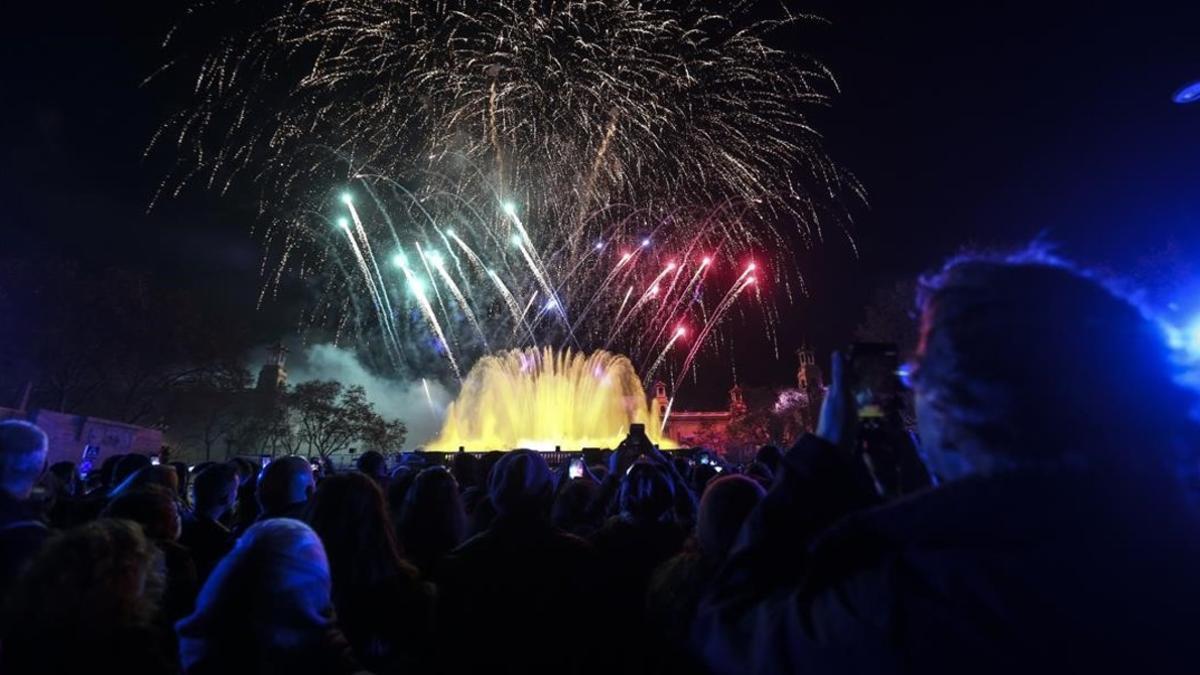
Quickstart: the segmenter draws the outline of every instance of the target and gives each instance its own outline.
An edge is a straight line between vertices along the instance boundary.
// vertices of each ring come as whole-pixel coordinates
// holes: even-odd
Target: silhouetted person
[[[450,462],[451,471],[463,491],[480,486],[481,480],[480,473],[483,465],[475,455],[464,452],[452,454]]]
[[[399,528],[401,545],[405,556],[427,576],[432,575],[441,559],[466,539],[467,520],[459,492],[459,487],[453,476],[443,467],[430,467],[419,473],[408,490]]]
[[[0,422],[0,600],[28,559],[35,554],[50,533],[31,497],[34,486],[46,466],[48,440],[44,432],[32,423],[12,420]]]
[[[334,622],[329,565],[319,537],[304,522],[278,517],[260,522],[249,528],[204,584],[194,613],[177,624],[182,666],[187,675],[222,674],[236,675],[285,674],[291,675],[355,673],[360,669],[348,643]]]
[[[43,475],[42,481],[53,478],[54,486],[53,504],[49,510],[49,523],[52,528],[61,529],[73,526],[83,520],[83,482],[74,462],[62,461],[50,466],[47,474]]]
[[[363,453],[358,457],[355,464],[358,471],[366,475],[376,482],[381,488],[386,487],[388,479],[387,461],[383,454],[379,452],[371,450]]]
[[[142,469],[153,465],[151,459],[146,455],[135,453],[131,453],[121,456],[115,462],[110,487],[114,487],[119,485],[130,476]]]
[[[79,496],[81,492],[81,481],[78,472],[74,463],[69,461],[60,461],[50,466],[49,471],[56,479],[59,483],[60,487],[59,495],[73,498]]]
[[[240,534],[257,520],[259,512],[259,505],[257,497],[257,486],[259,467],[245,458],[236,457],[229,460],[229,464],[235,467],[238,473],[239,483],[234,510],[230,520],[231,530],[236,534]]]
[[[177,477],[177,494],[181,502],[185,508],[190,510],[191,506],[190,493],[190,482],[191,476],[187,462],[176,461],[170,462],[169,466],[174,469]]]
[[[102,461],[97,473],[100,478],[96,491],[101,495],[106,496],[111,489],[117,484],[116,476],[118,463],[125,456],[121,454],[114,454],[107,457]]]
[[[692,645],[716,673],[931,672],[1194,672],[1194,629],[1200,618],[1200,532],[1178,476],[1180,465],[1194,465],[1193,392],[1182,389],[1159,327],[1131,304],[1084,275],[1051,261],[1027,256],[1021,259],[968,259],[955,261],[923,284],[921,338],[914,375],[916,408],[924,455],[943,484],[874,509],[853,511],[872,500],[856,453],[857,417],[847,366],[837,354],[816,437],[808,435],[787,453],[773,487],[743,529],[742,537],[699,609]],[[852,511],[828,531],[826,524]]]
[[[778,471],[782,460],[782,451],[777,447],[773,445],[765,445],[760,447],[755,456],[755,462],[764,464],[773,474]]]
[[[321,538],[328,557],[332,578],[332,596],[339,624],[364,666],[375,672],[400,672],[423,671],[429,665],[432,593],[419,579],[417,569],[403,561],[393,532],[393,527],[379,486],[364,474],[352,472],[330,477],[321,482],[309,503],[307,521]]]
[[[286,456],[274,460],[261,470],[258,478],[256,490],[259,507],[258,521],[281,517],[302,519],[307,501],[311,496],[315,487],[311,467],[307,459],[297,456]]]
[[[177,473],[174,468],[168,465],[152,465],[148,464],[129,475],[111,490],[109,497],[114,498],[126,493],[139,490],[149,485],[156,485],[167,490],[178,499],[179,497],[180,485]]]
[[[568,533],[587,538],[597,530],[601,524],[592,506],[599,493],[599,485],[590,479],[582,478],[568,481],[560,490],[555,498],[551,512],[551,521],[554,526]]]
[[[579,673],[592,658],[585,644],[598,625],[592,584],[596,574],[591,548],[584,540],[552,528],[547,515],[554,488],[551,473],[542,456],[530,451],[514,451],[501,457],[492,470],[488,492],[498,515],[488,530],[470,539],[445,559],[439,570],[439,664],[449,673]],[[548,625],[562,627],[548,640],[537,634],[538,627]],[[469,635],[470,647],[463,648],[463,639]]]
[[[620,621],[629,633],[622,641],[613,645],[608,654],[615,662],[608,667],[624,672],[643,672],[648,668],[654,647],[653,635],[645,620],[645,599],[651,575],[658,566],[680,551],[688,533],[675,522],[674,513],[676,494],[672,481],[662,466],[642,458],[633,465],[621,480],[618,495],[619,513],[607,521],[591,538],[596,550],[599,567],[602,571],[603,597],[610,613],[609,622]]]
[[[663,653],[657,672],[703,672],[698,664],[692,662],[687,645],[688,635],[699,599],[724,561],[746,519],[765,494],[763,487],[756,481],[746,476],[732,475],[719,478],[710,482],[700,502],[695,535],[688,540],[682,551],[658,567],[651,578],[647,599],[649,627],[666,641],[667,648]]]
[[[160,553],[134,523],[118,520],[98,520],[51,537],[13,589],[0,630],[0,671],[8,675],[103,673],[128,673],[134,675],[156,675],[176,672],[175,658],[157,622],[163,583],[160,571]]]
[[[101,517],[126,519],[138,523],[143,529],[147,537],[162,551],[166,570],[166,587],[162,602],[167,627],[191,612],[198,587],[196,567],[188,550],[178,543],[182,530],[182,521],[177,500],[166,487],[150,484],[134,490],[124,491],[112,500],[101,513]]]
[[[222,521],[233,508],[239,483],[236,467],[229,464],[213,464],[199,471],[192,482],[194,508],[192,514],[184,520],[181,543],[189,549],[195,562],[199,581],[203,582],[222,557],[230,550],[233,544],[233,533]]]

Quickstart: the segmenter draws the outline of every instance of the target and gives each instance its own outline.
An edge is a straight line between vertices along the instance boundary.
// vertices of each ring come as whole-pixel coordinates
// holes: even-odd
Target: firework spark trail
[[[701,332],[698,335],[679,373],[686,375],[696,355],[715,325],[719,323],[722,316],[738,297],[745,288],[755,283],[755,277],[750,276],[754,271],[756,266],[752,263],[737,279],[726,295],[713,311]]]
[[[421,379],[426,399],[432,414],[436,416],[438,412],[432,398],[427,379],[423,377]]]
[[[721,317],[747,286],[754,284],[756,278],[746,276],[753,271],[754,266],[752,264],[738,279],[722,301],[714,310],[689,352],[680,371],[681,379],[685,378],[697,353],[714,326],[718,324]],[[660,430],[665,428],[676,397],[679,390],[678,386],[673,392],[663,416]]]
[[[626,319],[617,340],[642,359],[657,352],[664,318],[677,318],[681,267],[653,311],[633,310],[612,290],[631,283],[640,288],[654,272],[627,260],[609,268],[595,249],[652,236],[655,249],[688,257],[693,246],[718,242],[733,256],[822,240],[822,222],[847,227],[838,198],[861,195],[857,184],[828,158],[809,117],[837,92],[833,76],[820,64],[780,48],[788,26],[811,19],[785,12],[771,19],[742,2],[591,0],[488,0],[293,0],[232,34],[205,36],[229,3],[198,2],[164,44],[167,63],[152,78],[191,77],[192,100],[165,120],[149,143],[174,153],[178,164],[159,189],[168,195],[192,184],[222,191],[237,183],[257,189],[264,220],[256,235],[268,244],[261,284],[278,288],[285,267],[324,281],[323,294],[353,302],[316,301],[326,311],[306,313],[309,321],[330,321],[367,344],[378,329],[395,352],[405,340],[372,249],[385,250],[360,223],[353,254],[362,274],[340,273],[345,252],[302,216],[324,212],[330,188],[392,191],[375,201],[395,240],[427,247],[440,240],[455,261],[454,282],[494,346],[503,346],[508,317],[492,326],[493,308],[507,306],[514,338],[529,326],[515,299],[537,292],[567,328],[546,324],[537,339],[608,338],[606,327]],[[436,298],[424,298],[450,334],[461,335],[423,255]],[[791,266],[770,276],[790,293],[789,279],[804,282],[787,251],[763,264]],[[478,253],[471,271],[454,252],[469,241]],[[779,321],[768,293],[759,293],[764,323]],[[520,205],[524,222],[495,205]],[[448,224],[462,229],[463,240],[442,231]],[[513,233],[523,240],[515,256],[509,246]],[[349,325],[336,307],[356,313]]]
[[[513,332],[514,336],[519,329],[519,325],[523,324],[527,326],[529,325],[526,318],[537,297],[538,292],[534,290],[525,306],[521,311],[520,316],[520,322],[516,325],[514,325]],[[534,337],[532,331],[530,331],[531,338]],[[536,339],[534,343],[532,346],[536,346]]]
[[[633,268],[633,262],[641,248],[631,252],[627,252],[621,255],[617,263],[606,275],[591,296],[583,311],[579,313],[572,328],[572,333],[578,327],[605,294],[607,287],[622,270],[626,270],[626,275],[622,276],[622,281]]]
[[[450,316],[448,309],[434,280],[435,276],[432,268],[432,264],[428,253],[424,250],[419,242],[413,242],[426,273],[430,287],[433,290],[437,303],[441,310],[443,316]]]
[[[656,372],[665,360],[667,354],[676,341],[686,334],[686,329],[681,326],[678,326],[670,339],[661,351],[643,378],[643,385],[648,386]]]
[[[621,333],[622,328],[626,325],[631,318],[637,314],[638,310],[661,292],[660,281],[677,267],[672,262],[651,281],[647,289],[625,316],[621,316],[620,311],[614,318],[615,326],[611,331],[604,348],[606,349]]]
[[[657,344],[669,326],[678,318],[681,305],[690,297],[690,293],[701,283],[705,274],[711,267],[712,257],[704,256],[697,269],[672,306],[670,311],[666,313],[667,323],[663,323],[661,328],[651,343],[651,347]],[[654,318],[658,320],[658,312]]]
[[[633,286],[630,286],[627,291],[614,318],[619,318],[622,314],[631,296],[633,290]]]
[[[455,242],[479,270],[483,270],[492,282],[512,316],[514,323],[514,330],[521,326],[521,311],[513,295],[495,272],[484,264],[483,260],[475,253],[473,249],[454,232],[449,232],[447,236]]]
[[[462,376],[456,358],[435,313],[426,296],[419,280],[412,272],[401,252],[398,256],[398,261],[409,288],[418,302],[418,305],[446,352],[447,359],[460,383]]]
[[[458,304],[460,309],[469,322],[474,328],[483,342],[485,349],[490,349],[487,345],[487,337],[468,301],[445,267],[444,261],[435,259],[433,263],[433,268],[439,275]]]
[[[524,314],[519,306],[515,297],[495,272],[487,268],[486,273],[492,280],[503,300],[513,317],[512,335],[515,336],[523,326],[528,332],[531,344],[536,344],[537,340],[530,326],[524,319]]]
[[[386,285],[370,244],[370,240],[352,200],[349,195],[344,195],[343,201],[347,207],[354,225],[354,230],[360,240],[363,255],[369,262],[378,283],[375,293],[378,297],[384,323],[386,327],[386,333],[391,339],[398,353],[399,349],[399,340],[393,321],[394,315],[386,289]]]
[[[393,348],[393,340],[388,336],[395,337],[390,331],[385,311],[369,267],[358,244],[349,223],[346,219],[341,219],[339,225],[344,232],[354,254],[355,260],[368,288],[369,294],[376,309],[376,313],[380,326],[381,332],[384,336],[390,352]]]

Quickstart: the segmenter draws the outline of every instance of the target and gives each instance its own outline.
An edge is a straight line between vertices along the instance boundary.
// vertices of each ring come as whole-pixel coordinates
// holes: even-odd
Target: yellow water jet
[[[462,447],[470,451],[528,449],[549,451],[559,447],[565,451],[587,448],[613,448],[626,436],[630,423],[643,423],[650,440],[664,448],[676,446],[660,434],[660,414],[657,403],[649,401],[629,358],[601,350],[588,354],[546,347],[506,351],[483,357],[470,369],[457,399],[449,406],[440,434],[428,446],[428,450],[450,452]]]

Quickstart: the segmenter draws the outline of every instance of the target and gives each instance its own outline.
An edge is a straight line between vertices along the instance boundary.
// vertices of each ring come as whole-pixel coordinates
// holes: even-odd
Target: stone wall
[[[104,419],[45,410],[22,411],[8,408],[0,408],[0,419],[22,419],[37,424],[49,437],[49,463],[63,461],[80,462],[85,447],[91,445],[99,448],[99,455],[94,461],[97,466],[109,455],[136,453],[150,455],[160,452],[163,440],[161,431]]]

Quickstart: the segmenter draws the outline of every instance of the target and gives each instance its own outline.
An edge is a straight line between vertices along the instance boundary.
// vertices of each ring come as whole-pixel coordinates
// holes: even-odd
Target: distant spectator
[[[110,497],[114,498],[126,493],[136,491],[150,485],[155,485],[167,489],[177,500],[179,496],[179,481],[177,472],[170,465],[146,465],[127,477],[110,491]]]
[[[369,477],[373,480],[382,488],[386,487],[388,477],[387,466],[387,461],[383,454],[372,449],[361,454],[357,459],[355,463],[356,469]]]
[[[106,496],[108,493],[118,482],[116,478],[118,465],[125,455],[119,454],[113,454],[105,458],[102,462],[97,472],[100,478],[100,481],[97,489],[100,494]]]
[[[307,502],[315,488],[311,466],[305,458],[296,456],[284,456],[274,460],[261,470],[257,484],[257,498],[260,510],[258,520],[282,517],[302,519]]]
[[[419,473],[408,491],[399,529],[401,536],[400,543],[405,555],[425,575],[431,575],[441,558],[463,542],[466,537],[466,516],[455,478],[443,467],[430,467]]]
[[[507,672],[532,674],[578,672],[593,661],[593,651],[583,646],[598,627],[593,585],[597,574],[591,549],[584,540],[552,528],[547,515],[554,488],[551,473],[541,455],[522,449],[505,454],[494,466],[489,483],[490,499],[498,515],[488,531],[474,537],[448,556],[439,570],[439,663],[447,673]],[[568,633],[563,638],[531,641],[532,628],[545,625],[548,618]],[[463,648],[463,636],[470,636],[470,648]],[[622,626],[618,630],[623,639],[627,631]]]
[[[661,672],[704,672],[699,664],[693,663],[688,652],[688,634],[700,596],[714,577],[733,545],[744,522],[765,494],[763,487],[756,481],[744,476],[730,475],[710,482],[700,502],[696,534],[686,544],[683,551],[665,562],[655,571],[650,583],[647,601],[649,625],[656,635],[661,635],[667,646],[662,656],[663,660],[655,670]]]
[[[191,516],[184,521],[181,543],[190,550],[196,565],[198,579],[202,583],[233,545],[233,533],[222,521],[232,509],[235,502],[238,485],[238,475],[235,467],[230,464],[212,464],[197,473],[193,482],[194,508]]]
[[[75,463],[68,461],[61,461],[54,464],[49,467],[49,472],[58,480],[60,488],[59,493],[61,496],[65,496],[73,498],[80,496],[81,490],[81,481]]]
[[[674,511],[676,496],[672,481],[663,467],[644,458],[633,464],[621,481],[618,496],[619,514],[606,522],[591,538],[597,554],[599,567],[603,572],[604,598],[612,613],[608,620],[624,620],[629,637],[608,654],[617,661],[609,667],[624,672],[639,672],[647,667],[653,648],[652,632],[644,621],[645,598],[651,575],[658,566],[681,550],[687,533],[675,520]]]
[[[8,675],[77,675],[81,673],[127,673],[137,675],[155,675],[175,672],[174,656],[164,635],[156,623],[163,583],[160,573],[160,554],[135,524],[118,520],[98,520],[52,537],[14,588],[0,631],[4,648],[0,653],[0,671]]]
[[[28,422],[11,420],[0,422],[0,599],[7,590],[27,560],[35,554],[50,533],[31,499],[34,486],[45,468],[49,441],[41,429]]]
[[[152,466],[153,464],[149,456],[143,454],[133,453],[123,455],[116,460],[112,476],[111,487],[119,486],[124,480],[143,468]]]
[[[419,581],[417,569],[402,560],[382,493],[377,484],[362,473],[352,472],[327,478],[318,487],[308,507],[307,521],[322,539],[329,560],[333,586],[333,599],[340,625],[364,666],[376,672],[407,672],[427,669],[431,620],[431,592]]]
[[[48,472],[42,476],[43,483],[52,477],[53,487],[53,500],[48,512],[50,527],[57,529],[63,529],[73,526],[86,519],[86,511],[83,495],[83,482],[73,462],[63,461],[51,465]]]
[[[147,485],[138,489],[125,491],[113,499],[101,513],[101,517],[126,519],[140,524],[147,537],[162,551],[166,567],[166,588],[163,599],[163,610],[169,626],[176,620],[191,612],[198,585],[195,565],[188,551],[178,543],[182,530],[181,517],[177,501],[167,488],[157,485]]]
[[[236,457],[228,461],[238,471],[239,485],[233,514],[230,522],[231,530],[236,534],[240,534],[253,524],[258,517],[259,511],[259,505],[257,497],[257,482],[260,469],[258,465],[244,458]]]
[[[954,261],[921,285],[921,337],[912,381],[923,454],[942,483],[871,510],[873,481],[888,460],[899,468],[916,459],[897,420],[872,431],[871,474],[861,458],[852,366],[836,354],[816,436],[807,436],[787,453],[773,487],[743,528],[742,537],[699,608],[692,642],[708,669],[717,673],[877,672],[1194,672],[1193,635],[1200,622],[1200,527],[1181,480],[1195,469],[1194,393],[1183,388],[1159,326],[1133,305],[1090,277],[1053,260],[1028,254],[1010,258],[967,258]]]
[[[175,461],[168,465],[175,470],[177,478],[177,488],[176,492],[181,502],[189,511],[191,507],[190,490],[190,484],[191,474],[187,462]]]
[[[246,675],[269,673],[296,675],[347,675],[360,671],[351,647],[334,622],[330,572],[324,549],[317,534],[303,522],[277,517],[260,522],[248,529],[207,580],[200,594],[195,612],[177,624],[182,665],[187,675]]]
[[[755,458],[755,462],[765,465],[773,474],[778,471],[782,460],[782,452],[777,446],[771,445],[763,445],[757,452]]]
[[[554,501],[551,512],[551,521],[554,526],[566,532],[586,538],[594,533],[601,525],[592,506],[599,493],[599,485],[590,479],[571,479],[559,492]]]
[[[463,491],[479,486],[481,481],[480,472],[483,466],[475,455],[463,451],[452,455],[450,461],[451,471]]]
[[[744,475],[756,481],[765,489],[769,489],[774,479],[774,471],[766,463],[759,461],[755,461],[745,468]]]

